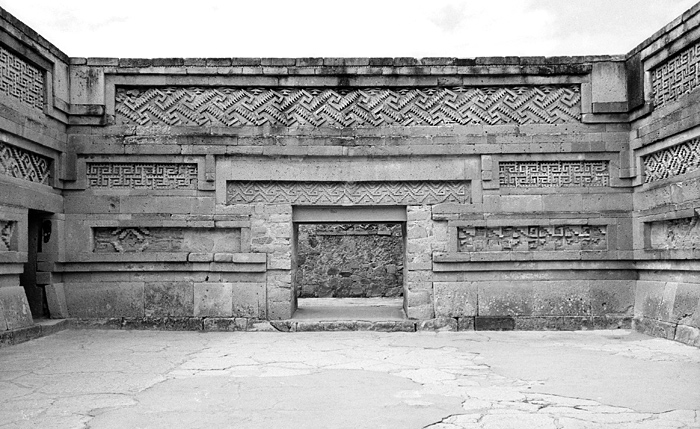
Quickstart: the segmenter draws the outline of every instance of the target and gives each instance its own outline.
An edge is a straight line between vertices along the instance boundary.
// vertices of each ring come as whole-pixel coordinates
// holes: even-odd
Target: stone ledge
[[[70,327],[70,321],[67,319],[55,319],[53,320],[44,320],[38,321],[32,326],[17,329],[8,331],[0,332],[0,348],[28,341],[55,333]]]

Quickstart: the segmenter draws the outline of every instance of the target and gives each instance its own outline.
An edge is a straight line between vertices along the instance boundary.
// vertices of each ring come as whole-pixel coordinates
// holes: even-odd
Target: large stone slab
[[[31,326],[33,322],[31,313],[24,289],[20,286],[13,286],[9,287],[4,287],[0,288],[0,312],[4,317],[5,329],[10,330]],[[0,323],[0,328],[2,328],[2,323]]]
[[[144,317],[144,282],[90,282],[88,283],[64,283],[66,300],[71,317],[84,318]]]
[[[146,317],[163,317],[194,316],[194,287],[192,282],[173,282],[149,282],[145,283],[144,296],[144,311]]]
[[[471,316],[475,316],[477,308],[477,289],[476,284],[469,282],[433,282],[433,291],[435,307],[435,316],[439,318],[442,317],[451,317],[455,318]]]
[[[194,316],[199,317],[231,317],[233,314],[232,310],[233,306],[232,287],[232,283],[194,283]]]

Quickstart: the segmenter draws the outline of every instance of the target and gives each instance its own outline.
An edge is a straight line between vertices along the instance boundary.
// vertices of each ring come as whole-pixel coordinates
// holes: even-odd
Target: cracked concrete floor
[[[381,333],[375,332],[229,333],[71,330],[0,350],[0,428],[426,428],[437,429],[478,428],[700,428],[700,349],[627,331],[558,332],[501,332]]]

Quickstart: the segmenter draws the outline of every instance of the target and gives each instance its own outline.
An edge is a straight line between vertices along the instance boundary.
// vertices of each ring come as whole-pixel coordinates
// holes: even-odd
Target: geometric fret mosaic
[[[15,221],[8,221],[0,220],[0,251],[9,251],[16,250],[13,246],[13,235],[16,223]]]
[[[674,146],[669,147],[642,157],[642,162],[644,166],[645,183],[652,182],[698,170],[700,169],[700,139],[696,138]]]
[[[51,159],[47,157],[10,145],[0,142],[0,174],[41,184],[48,185],[50,181],[51,169]]]
[[[607,250],[606,226],[579,225],[559,225],[555,226],[514,226],[492,227],[458,227],[459,252],[499,251],[555,251],[578,250]]]
[[[198,177],[197,164],[175,163],[86,163],[87,187],[94,188],[129,189],[181,190],[197,189],[197,181]]]
[[[13,98],[38,110],[43,111],[44,105],[44,81],[43,72],[11,53],[0,45],[0,93]]]
[[[229,181],[227,185],[227,204],[248,204],[252,203],[325,205],[334,204],[395,205],[412,205],[435,204],[450,202],[465,204],[470,202],[470,187],[467,181],[437,181],[391,182],[376,181],[366,182],[294,182],[272,181]]]
[[[655,106],[660,106],[673,101],[695,90],[700,82],[700,42],[697,42],[666,61],[660,65],[651,70],[651,76],[653,95],[653,102]]]
[[[115,109],[118,124],[184,126],[260,126],[363,127],[386,126],[428,126],[458,124],[554,124],[580,121],[580,89],[578,85],[559,86],[542,85],[538,86],[503,87],[356,88],[347,89],[327,88],[175,87],[117,88]]]
[[[499,181],[500,187],[596,187],[610,186],[609,161],[508,161],[499,163]]]

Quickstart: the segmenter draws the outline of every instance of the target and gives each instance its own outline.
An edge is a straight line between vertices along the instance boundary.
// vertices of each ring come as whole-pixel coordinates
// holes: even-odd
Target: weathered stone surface
[[[194,316],[199,317],[231,317],[233,314],[233,306],[232,283],[194,283]]]
[[[300,297],[394,297],[403,295],[403,266],[404,252],[402,228],[400,224],[301,224],[299,228],[297,244],[297,269],[295,282],[300,291]]]
[[[476,315],[477,307],[477,288],[475,284],[468,282],[433,282],[433,291],[435,302],[435,313],[437,317],[461,318]]]
[[[11,330],[27,327],[33,325],[32,317],[25,293],[23,288],[18,286],[13,286],[9,287],[0,287],[0,305],[6,329]]]
[[[65,294],[64,285],[60,282],[55,284],[49,284],[45,286],[45,290],[46,294],[50,317],[53,319],[64,319],[69,317]]]
[[[231,283],[232,291],[233,316],[238,317],[242,317],[262,319],[266,318],[266,304],[267,300],[266,293],[266,283]]]
[[[65,295],[69,313],[71,317],[82,318],[140,317],[144,317],[144,282],[97,282],[95,283],[64,283]]]
[[[144,289],[144,309],[146,317],[173,317],[194,316],[194,287],[192,282],[146,282]]]

